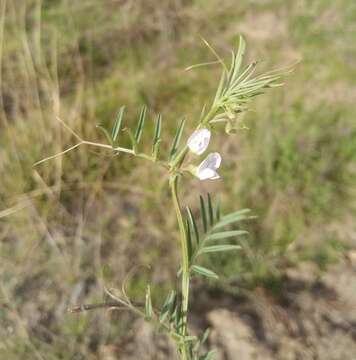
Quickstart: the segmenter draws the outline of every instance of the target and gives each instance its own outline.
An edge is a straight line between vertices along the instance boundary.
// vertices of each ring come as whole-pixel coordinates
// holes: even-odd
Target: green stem
[[[182,214],[178,196],[178,174],[173,174],[170,179],[170,185],[174,206],[176,213],[180,234],[182,262],[182,304],[183,322],[182,327],[181,334],[184,338],[187,334],[187,321],[189,302],[190,273],[189,268],[189,257],[187,244],[186,231],[184,221]],[[189,360],[190,358],[187,347],[183,343],[181,350],[183,360]]]
[[[187,235],[178,196],[178,176],[177,172],[180,168],[188,151],[188,147],[186,144],[170,163],[171,172],[170,185],[173,202],[179,227],[181,244],[182,266],[182,304],[183,322],[180,334],[184,339],[187,335],[187,325],[189,302],[190,275],[189,252],[188,254]],[[215,116],[217,109],[214,105],[199,124],[196,129],[206,126],[210,119]],[[179,350],[180,349],[182,360],[191,360],[190,352],[188,347],[184,341]]]

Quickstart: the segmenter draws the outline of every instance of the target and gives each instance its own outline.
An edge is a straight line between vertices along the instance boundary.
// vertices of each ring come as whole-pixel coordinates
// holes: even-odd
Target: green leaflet
[[[212,202],[210,193],[208,193],[208,208],[209,214],[210,226],[213,226],[214,222],[214,214]]]
[[[159,148],[161,141],[161,132],[162,120],[162,116],[159,114],[156,120],[154,133],[154,137],[152,147],[152,154],[155,159],[157,159],[159,154]]]
[[[198,274],[205,276],[209,278],[218,279],[218,275],[212,271],[204,267],[196,265],[193,265],[191,269],[192,269],[192,271]]]
[[[112,136],[112,140],[115,144],[115,140],[116,141],[122,125],[122,121],[125,108],[125,106],[120,107],[120,108],[116,117],[116,119],[112,129],[111,138]]]
[[[198,360],[211,360],[216,353],[216,350],[210,350],[209,352],[203,355],[199,356]]]
[[[191,236],[190,222],[189,219],[186,219],[186,239],[187,243],[188,255],[189,262],[191,261],[193,250]]]
[[[195,220],[190,208],[188,207],[187,206],[187,211],[189,220],[192,228],[194,232],[195,238],[197,245],[198,245],[200,240],[199,235],[199,231]]]
[[[239,42],[239,46],[237,54],[235,54],[232,50],[232,54],[231,67],[229,71],[228,77],[230,85],[233,81],[234,81],[239,73],[242,63],[245,52],[246,44],[242,36],[240,36]]]
[[[169,159],[172,159],[173,157],[176,153],[181,139],[185,123],[185,119],[183,118],[180,123],[180,124],[177,129],[176,132],[172,145],[170,150],[170,154]]]
[[[135,139],[137,143],[139,143],[141,139],[142,134],[145,121],[147,109],[148,108],[144,105],[141,110],[139,117],[138,125],[136,129],[135,135]]]
[[[245,40],[240,36],[238,51],[231,53],[231,63],[228,71],[223,63],[223,69],[218,88],[213,103],[212,109],[216,111],[215,119],[213,118],[205,120],[214,122],[219,117],[228,119],[237,115],[241,112],[247,110],[246,104],[254,97],[262,93],[264,89],[277,86],[279,85],[279,79],[283,76],[291,72],[293,66],[280,69],[253,77],[257,64],[256,62],[250,64],[243,68],[242,65],[246,47]]]
[[[101,125],[96,125],[96,126],[105,136],[108,142],[112,147],[113,145],[113,141],[110,134],[106,128]]]
[[[241,67],[242,63],[245,53],[246,47],[246,43],[243,37],[243,36],[240,35],[239,40],[239,46],[238,51],[236,57],[234,68],[235,68],[235,73],[238,73]]]
[[[179,302],[176,306],[174,313],[172,316],[172,317],[174,320],[175,327],[178,333],[180,333],[182,325],[183,325],[184,321],[184,317],[182,312],[181,305]]]
[[[205,206],[204,199],[200,194],[200,207],[201,215],[203,226],[204,231],[206,234],[208,227],[207,218]]]
[[[239,216],[238,216],[235,218],[223,219],[214,226],[214,230],[216,230],[226,226],[233,223],[241,221],[247,219],[247,217],[243,215]]]
[[[152,317],[153,311],[152,307],[152,303],[150,287],[148,284],[146,291],[145,308],[145,314],[146,320],[150,320]]]
[[[223,227],[230,224],[244,220],[250,217],[245,216],[252,210],[249,209],[244,209],[226,216],[223,216],[219,222],[215,224],[213,229],[215,230]]]
[[[172,290],[167,296],[164,303],[160,314],[159,319],[160,322],[164,322],[168,317],[169,320],[175,310],[176,304],[176,299],[177,295],[175,290]]]
[[[198,339],[198,340],[194,346],[193,351],[198,352],[200,347],[206,342],[209,337],[211,330],[210,328],[207,328],[204,332]]]
[[[242,209],[223,216],[222,220],[227,219],[231,219],[239,216],[244,215],[250,212],[251,212],[251,210],[246,208],[247,209]]]
[[[207,328],[204,332],[200,340],[200,343],[203,344],[206,342],[210,334],[211,330],[210,328]]]
[[[205,247],[200,250],[200,254],[207,253],[219,252],[226,251],[238,250],[241,249],[241,246],[237,245],[223,244],[225,245],[217,245]]]
[[[245,70],[236,78],[235,78],[231,84],[231,89],[233,89],[237,87],[237,85],[240,89],[244,81],[247,81],[252,75],[257,65],[258,64],[254,62],[246,66]],[[255,79],[251,82],[256,83]],[[240,81],[240,85],[239,83]]]
[[[155,161],[158,159],[160,151],[160,146],[161,140],[158,140],[156,144],[154,145],[152,155]]]
[[[221,204],[220,197],[218,197],[216,202],[215,215],[216,221],[220,221],[221,215]]]
[[[243,230],[235,230],[231,231],[225,231],[211,234],[207,236],[206,241],[212,241],[219,240],[227,238],[239,236],[248,234],[248,232]]]
[[[160,113],[157,117],[155,125],[154,136],[153,145],[155,145],[160,139],[161,133],[161,129],[162,117]]]
[[[224,87],[226,80],[226,72],[227,71],[223,70],[219,83],[218,87],[214,100],[213,104],[216,105],[218,105],[218,103],[223,94]]]
[[[131,142],[132,148],[132,149],[134,152],[134,154],[137,154],[138,153],[137,144],[138,146],[135,136],[133,134],[131,129],[130,128],[126,128],[123,130],[127,131]]]

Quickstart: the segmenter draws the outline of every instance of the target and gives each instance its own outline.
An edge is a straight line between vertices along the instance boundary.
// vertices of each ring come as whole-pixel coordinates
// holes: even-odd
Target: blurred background
[[[106,142],[96,124],[111,125],[121,104],[126,106],[125,124],[136,124],[140,106],[147,103],[151,120],[160,112],[163,116],[163,139],[171,140],[180,117],[187,116],[188,124],[184,136],[188,136],[205,104],[211,100],[218,84],[220,68],[213,66],[184,71],[192,64],[216,60],[202,41],[202,36],[229,62],[229,50],[238,46],[238,37],[241,33],[247,41],[247,62],[258,60],[260,73],[299,61],[293,73],[285,79],[285,86],[271,90],[255,99],[243,120],[248,128],[230,137],[214,137],[211,145],[223,155],[222,181],[198,183],[196,179],[186,179],[182,197],[184,204],[195,207],[200,193],[221,194],[223,212],[249,207],[258,218],[241,225],[251,233],[246,241],[247,253],[211,257],[205,262],[221,276],[221,283],[195,278],[193,285],[191,326],[197,334],[208,325],[212,330],[209,346],[218,348],[218,360],[281,359],[356,359],[356,225],[355,220],[356,130],[355,126],[356,76],[356,2],[352,0],[179,0],[165,1],[143,0],[0,0],[0,359],[175,359],[172,345],[146,323],[125,312],[99,310],[69,315],[67,307],[78,304],[104,302],[104,286],[120,288],[127,272],[138,268],[128,285],[130,295],[137,300],[143,299],[146,283],[151,282],[154,301],[158,306],[176,280],[179,256],[177,227],[164,172],[148,163],[125,155],[114,156],[108,151],[81,147],[63,156],[34,167],[36,161],[66,149],[78,140],[56,120],[58,116],[85,140]]]

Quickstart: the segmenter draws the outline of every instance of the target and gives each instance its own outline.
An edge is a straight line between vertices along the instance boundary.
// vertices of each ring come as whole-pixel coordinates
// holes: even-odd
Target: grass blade
[[[119,110],[113,127],[111,137],[112,137],[112,141],[115,142],[117,138],[120,131],[122,125],[122,121],[125,108],[125,106],[121,106]]]

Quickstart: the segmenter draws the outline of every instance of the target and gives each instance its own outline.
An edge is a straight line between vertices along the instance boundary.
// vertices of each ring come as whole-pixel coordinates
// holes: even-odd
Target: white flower
[[[216,171],[220,166],[222,160],[220,154],[216,152],[212,153],[210,153],[201,163],[197,168],[196,171],[196,175],[200,180],[204,180],[211,179],[211,180],[220,178],[219,174]]]
[[[195,154],[200,155],[206,150],[209,144],[211,133],[208,129],[204,128],[203,129],[199,129],[193,132],[193,133],[189,138],[187,142],[187,144],[191,152]]]

